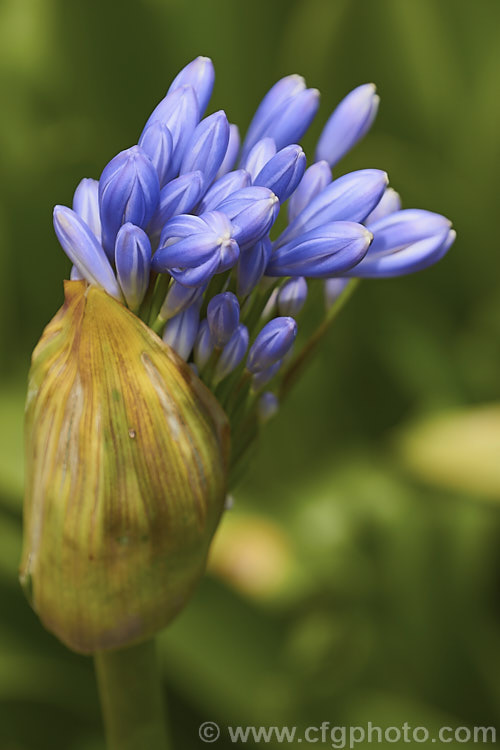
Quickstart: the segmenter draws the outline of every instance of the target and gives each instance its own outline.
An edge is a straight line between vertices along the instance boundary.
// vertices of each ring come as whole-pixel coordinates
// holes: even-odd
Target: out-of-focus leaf
[[[482,406],[459,409],[430,417],[408,427],[400,436],[398,446],[403,460],[408,468],[421,479],[450,489],[490,498],[500,500],[500,404],[488,404]]]

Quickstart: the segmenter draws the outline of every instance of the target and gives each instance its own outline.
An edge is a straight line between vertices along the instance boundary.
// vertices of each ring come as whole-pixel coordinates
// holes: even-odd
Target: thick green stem
[[[160,676],[156,654],[155,642],[153,639],[137,645],[116,651],[98,652],[95,656],[95,664],[107,741],[109,750],[167,750],[168,744]]]

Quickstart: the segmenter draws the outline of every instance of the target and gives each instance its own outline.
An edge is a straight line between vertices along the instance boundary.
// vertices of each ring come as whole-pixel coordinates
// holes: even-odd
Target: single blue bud
[[[167,321],[163,335],[163,341],[169,345],[181,358],[187,361],[191,353],[197,335],[199,323],[199,305],[197,301],[195,303],[174,317]]]
[[[233,372],[243,359],[248,348],[249,338],[248,328],[240,323],[224,347],[216,364],[214,376],[214,384],[216,385],[228,375]]]
[[[128,306],[132,311],[137,311],[143,299],[149,284],[151,259],[151,244],[148,236],[142,229],[128,222],[121,227],[117,235],[115,246],[115,263],[119,283]]]
[[[212,257],[219,243],[219,239],[200,217],[187,214],[174,217],[164,225],[161,236],[159,246],[152,259],[152,270],[156,272],[165,272],[175,267],[189,268],[199,266]]]
[[[349,270],[344,275],[362,278],[367,277],[391,277],[411,273],[424,269],[441,259],[454,242],[455,234],[448,219],[441,215],[424,210],[406,209],[391,214],[371,224],[369,228],[374,234],[372,246],[358,268]]]
[[[347,278],[331,278],[324,281],[324,290],[325,306],[327,311],[329,310],[340,296],[349,282]]]
[[[197,208],[197,213],[201,214],[218,208],[222,202],[242,188],[250,186],[251,182],[249,173],[243,169],[239,169],[226,174],[215,181],[205,194]]]
[[[199,56],[184,67],[177,75],[174,79],[169,89],[168,94],[182,86],[187,85],[192,87],[196,95],[199,107],[200,118],[206,109],[212,93],[215,77],[214,67],[211,59],[207,57]]]
[[[263,423],[266,423],[276,415],[279,409],[279,401],[277,397],[274,393],[268,391],[261,394],[258,401],[257,407],[259,420]]]
[[[270,261],[265,273],[269,276],[305,276],[311,278],[325,278],[342,273],[359,263],[365,256],[373,238],[372,233],[362,225],[352,222],[337,221],[328,223],[311,230],[273,251]]]
[[[254,374],[260,371],[268,368],[284,357],[291,348],[297,335],[297,323],[292,317],[277,317],[267,323],[258,334],[250,349],[247,360],[247,369]]]
[[[55,232],[60,243],[65,253],[76,267],[82,277],[86,279],[90,284],[94,284],[102,288],[109,294],[117,299],[122,301],[122,295],[116,278],[110,263],[101,245],[94,234],[83,220],[72,210],[64,206],[57,205],[54,209],[53,219]]]
[[[370,128],[376,116],[379,103],[379,98],[374,84],[370,83],[359,86],[349,93],[338,105],[328,120],[319,139],[316,150],[316,160],[326,160],[332,168],[356,143],[364,137]]]
[[[297,145],[293,144],[284,148],[267,162],[254,180],[254,185],[258,185],[266,187],[273,191],[281,202],[286,201],[296,188],[301,180],[304,174],[306,166],[306,157],[301,147]]]
[[[301,94],[306,90],[306,85],[304,80],[301,76],[293,74],[281,79],[269,90],[259,105],[251,122],[245,138],[242,150],[242,161],[243,163],[250,151],[257,142],[270,133],[265,132],[269,126],[282,111],[286,104]]]
[[[146,123],[145,130],[152,122],[160,121],[168,128],[172,137],[172,153],[169,174],[172,178],[178,174],[186,146],[200,118],[198,101],[194,89],[188,85],[182,85],[169,93],[157,106]]]
[[[214,349],[214,342],[210,332],[208,321],[206,318],[200,323],[194,346],[194,360],[200,371],[202,370],[207,363]]]
[[[276,144],[277,149],[279,150],[290,144],[297,143],[303,136],[309,127],[316,114],[319,106],[320,94],[317,89],[306,89],[284,105],[283,109],[269,125],[264,134],[273,138]]]
[[[198,170],[203,174],[205,188],[212,183],[223,160],[226,152],[229,140],[229,124],[225,112],[220,110],[201,121],[195,129],[185,149],[180,169],[181,174]]]
[[[287,280],[279,290],[278,297],[278,306],[279,314],[283,316],[296,316],[301,310],[306,302],[308,290],[307,283],[304,277],[299,277]]]
[[[160,189],[157,173],[150,159],[138,145],[121,152],[110,161],[104,169],[99,180],[99,205],[102,227],[102,245],[109,259],[114,260],[114,246],[117,233],[122,224],[130,222],[142,228],[146,227],[158,205]]]
[[[143,130],[138,144],[148,156],[153,164],[157,172],[161,189],[167,183],[171,176],[171,161],[173,146],[172,136],[168,128],[162,122],[156,121]]]
[[[72,208],[87,225],[99,241],[101,241],[101,223],[99,209],[99,199],[98,195],[99,181],[89,178],[83,178],[77,187],[74,194]]]
[[[329,222],[339,221],[362,222],[378,203],[382,196],[388,183],[387,173],[372,168],[353,172],[340,177],[323,189],[302,211],[280,236],[274,246],[279,247],[306,232]]]
[[[291,196],[288,203],[288,215],[289,223],[293,221],[306,207],[332,180],[332,174],[328,162],[321,161],[314,164],[306,170],[298,186]]]
[[[209,302],[207,308],[207,318],[210,331],[213,340],[216,347],[221,348],[226,345],[237,328],[239,323],[240,308],[237,297],[232,292],[224,292],[214,296]]]
[[[283,364],[283,360],[279,358],[279,360],[269,367],[259,371],[253,375],[252,380],[252,389],[256,392],[262,389],[265,385],[271,381],[278,372]]]
[[[237,262],[239,253],[238,245],[232,236],[232,224],[224,213],[213,211],[200,216],[186,215],[175,217],[165,225],[160,240],[160,245],[153,258],[152,269],[157,272],[168,272],[183,285],[190,287],[202,285],[214,274],[228,269]]]
[[[244,162],[243,166],[249,173],[253,181],[262,169],[276,153],[276,144],[272,138],[267,137],[260,140],[253,146]]]
[[[240,136],[238,126],[234,124],[229,124],[229,140],[224,158],[220,166],[216,175],[216,181],[233,169],[237,160],[240,147]]]
[[[159,317],[165,321],[176,315],[184,310],[196,301],[204,293],[204,287],[194,288],[185,287],[175,280],[172,280],[165,298],[159,313]]]
[[[379,220],[397,211],[401,210],[401,199],[398,193],[392,187],[387,187],[380,201],[374,209],[366,218],[364,222],[367,225]]]
[[[189,213],[199,201],[203,193],[204,178],[201,172],[197,171],[196,172],[185,174],[168,182],[161,190],[158,206],[148,227],[148,231],[154,241],[158,239],[165,224],[172,218],[177,215]]]
[[[237,290],[240,297],[247,297],[263,276],[271,256],[272,246],[269,236],[265,236],[253,246],[240,253],[237,270]]]
[[[219,205],[218,210],[226,214],[230,220],[233,227],[233,236],[242,250],[250,247],[267,234],[276,219],[279,212],[279,202],[277,197],[273,192],[266,188],[258,186],[252,186],[238,191]]]

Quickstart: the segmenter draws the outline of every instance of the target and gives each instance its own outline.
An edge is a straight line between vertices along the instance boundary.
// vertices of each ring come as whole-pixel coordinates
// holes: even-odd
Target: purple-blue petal
[[[74,194],[72,208],[87,225],[99,241],[101,240],[101,223],[99,209],[99,181],[89,178],[83,178],[77,187]]]
[[[200,116],[202,116],[208,104],[212,93],[215,77],[214,65],[209,57],[199,56],[184,67],[177,75],[174,79],[169,89],[168,94],[183,86],[187,85],[192,87],[196,95],[199,107]]]
[[[297,325],[295,320],[290,317],[277,317],[267,323],[258,334],[250,349],[247,360],[247,369],[254,374],[270,367],[287,354],[293,344],[297,334]]]
[[[362,222],[378,203],[382,196],[388,183],[388,178],[386,173],[380,170],[371,169],[357,171],[344,175],[328,185],[310,202],[280,236],[275,244],[278,248],[302,234],[326,223],[336,221]]]
[[[126,223],[120,229],[117,235],[115,246],[115,263],[119,283],[128,306],[135,311],[139,308],[148,287],[150,277],[151,255],[151,246],[149,238],[142,229],[130,223]]]
[[[66,254],[83,277],[90,283],[101,287],[112,296],[120,300],[122,296],[118,283],[110,263],[103,249],[94,234],[83,220],[72,210],[63,206],[55,206],[54,211],[54,228],[59,241]]]
[[[226,345],[238,326],[239,322],[240,309],[237,297],[232,292],[224,292],[214,296],[208,303],[207,312],[207,318],[210,331],[215,346],[220,348]]]
[[[115,239],[121,225],[130,222],[142,228],[146,227],[158,205],[160,191],[157,173],[151,161],[141,147],[135,146],[120,153],[112,159],[104,169],[99,181],[99,205],[102,228],[102,245],[109,259],[113,260]]]
[[[266,163],[253,181],[254,185],[266,187],[273,191],[281,202],[286,201],[296,188],[301,180],[304,174],[306,166],[306,157],[301,147],[297,145],[293,144],[284,148],[280,151]]]
[[[321,134],[317,145],[315,157],[316,161],[325,160],[332,167],[360,140],[366,135],[374,120],[378,110],[379,98],[376,93],[376,88],[374,84],[370,83],[359,86],[349,93],[338,105],[328,120]]]
[[[289,223],[293,221],[306,207],[332,180],[332,174],[328,163],[324,161],[320,161],[309,167],[305,172],[298,186],[291,196],[288,203],[288,215]]]
[[[229,140],[229,124],[225,113],[221,110],[207,117],[198,124],[186,146],[180,169],[181,174],[198,170],[203,174],[205,187],[209,186],[214,179],[225,156]]]
[[[326,278],[347,270],[359,263],[366,254],[372,240],[372,233],[359,223],[339,221],[331,222],[311,230],[273,251],[266,272],[267,276],[303,276],[311,278]]]

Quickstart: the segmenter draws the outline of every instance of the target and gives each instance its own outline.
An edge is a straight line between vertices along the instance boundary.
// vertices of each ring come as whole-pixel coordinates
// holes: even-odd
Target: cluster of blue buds
[[[278,385],[290,363],[298,322],[319,282],[324,286],[327,316],[355,279],[392,277],[424,269],[443,257],[456,237],[448,218],[425,210],[402,209],[399,195],[389,186],[386,172],[369,168],[332,178],[332,168],[367,133],[377,113],[379,101],[374,84],[360,85],[345,97],[327,121],[317,144],[314,161],[309,167],[299,142],[318,111],[319,91],[308,88],[300,75],[288,75],[273,86],[259,105],[242,143],[237,126],[229,123],[223,110],[204,116],[215,81],[212,60],[199,56],[181,71],[147,121],[136,145],[117,154],[105,167],[99,180],[83,179],[75,191],[72,209],[58,205],[53,212],[56,235],[73,265],[71,277],[97,285],[131,309],[170,345],[214,392],[232,420],[233,436],[248,423],[249,414],[264,422],[278,410]],[[280,221],[280,232],[274,230],[282,206],[286,203],[286,221]]]

